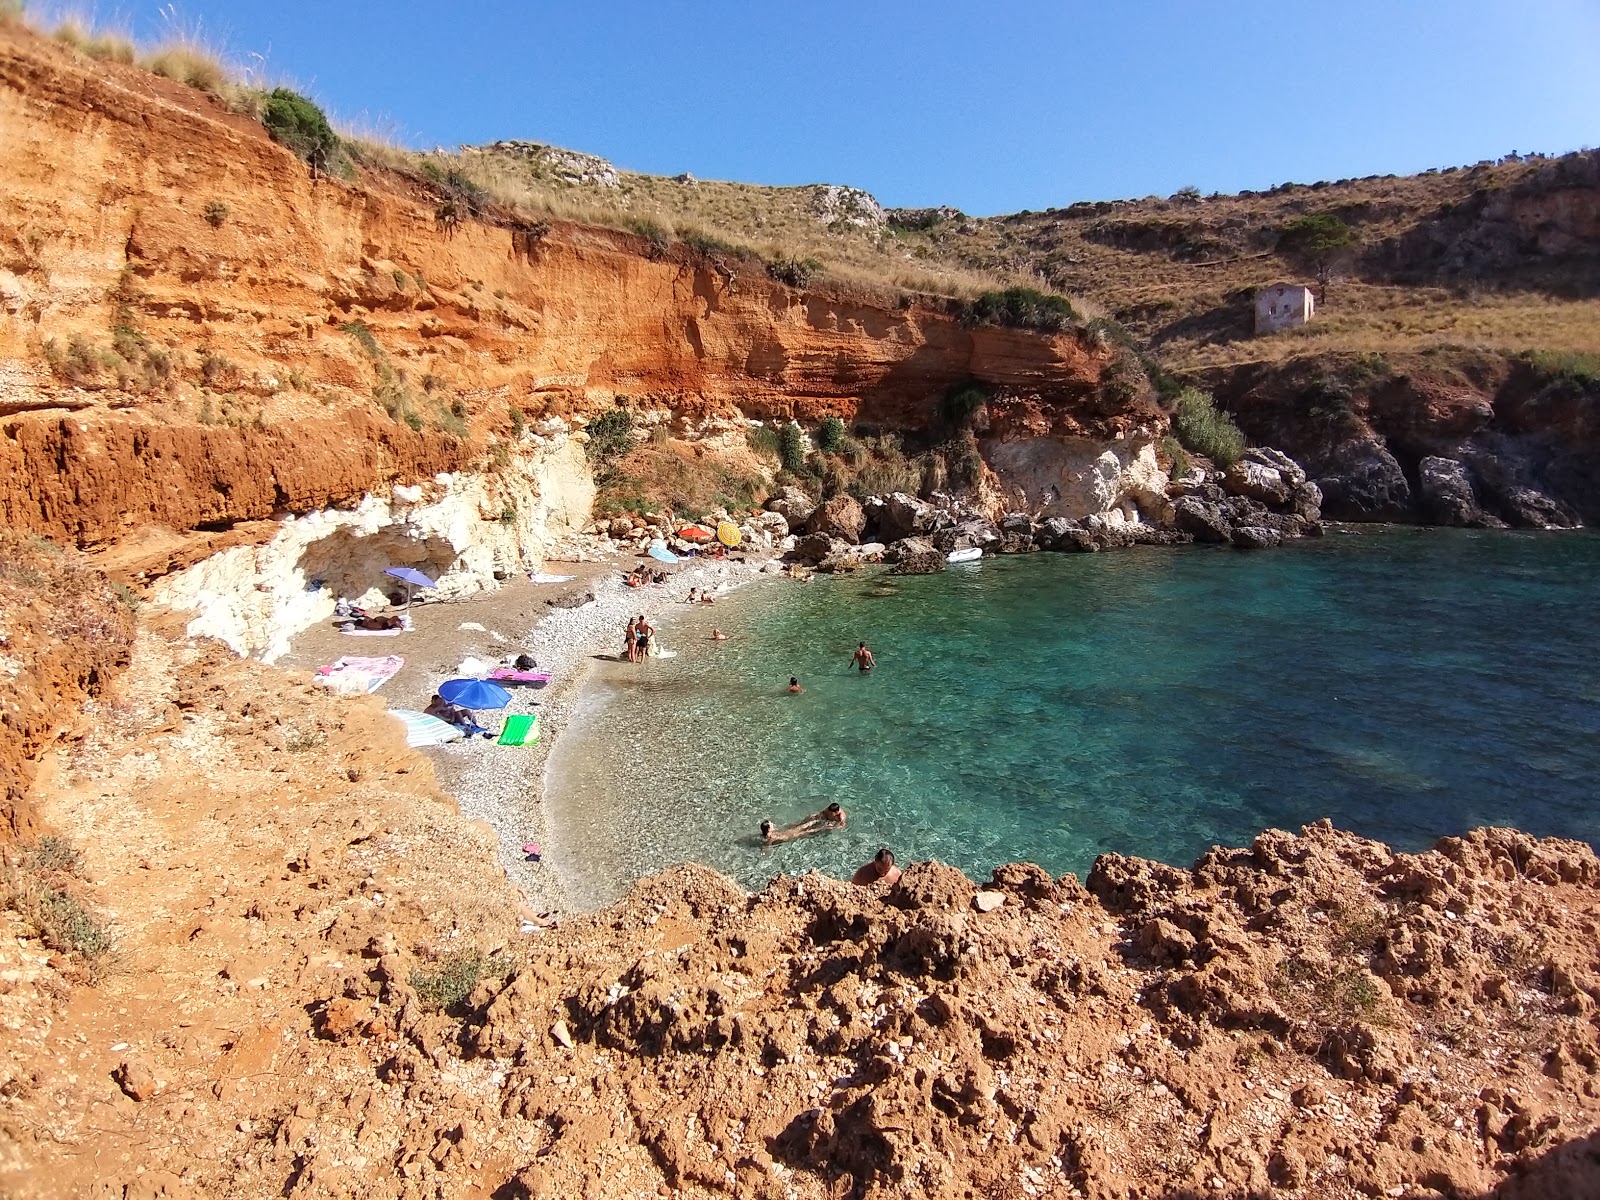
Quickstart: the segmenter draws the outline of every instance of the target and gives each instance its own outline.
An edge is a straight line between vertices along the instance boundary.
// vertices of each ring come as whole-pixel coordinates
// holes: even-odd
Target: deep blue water
[[[551,770],[552,858],[579,900],[607,900],[636,877],[685,860],[703,861],[756,886],[781,869],[846,874],[884,843],[905,859],[937,857],[983,878],[996,863],[1022,859],[1081,874],[1107,849],[1186,865],[1212,844],[1247,844],[1262,827],[1292,827],[1321,818],[1409,850],[1483,823],[1595,840],[1600,760],[1600,536],[1372,528],[1256,554],[1207,547],[991,559],[932,577],[857,576],[759,584],[667,625],[662,638],[681,655],[641,667],[609,664],[556,750]],[[753,836],[762,816],[790,820],[838,798],[850,814],[847,830],[764,849]],[[855,644],[867,639],[881,665],[866,678],[846,668]],[[723,644],[704,640],[713,622],[735,635]],[[807,687],[800,697],[783,692],[791,673]]]

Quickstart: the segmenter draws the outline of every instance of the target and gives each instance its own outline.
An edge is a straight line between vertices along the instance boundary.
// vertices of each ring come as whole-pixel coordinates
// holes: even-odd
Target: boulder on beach
[[[1196,541],[1214,543],[1227,543],[1230,539],[1230,526],[1218,505],[1197,495],[1183,495],[1174,500],[1174,522],[1179,530],[1189,533]]]
[[[823,533],[851,544],[859,543],[867,520],[860,504],[855,498],[846,494],[840,494],[832,497],[816,508],[807,519],[804,530],[809,534]]]
[[[816,502],[802,490],[792,486],[786,486],[767,500],[765,506],[766,510],[780,514],[788,521],[790,528],[798,528],[807,520],[816,506]]]
[[[817,563],[849,548],[849,543],[822,532],[803,535],[796,540],[791,554],[803,562]]]
[[[909,537],[932,532],[938,524],[938,512],[933,506],[917,498],[902,492],[894,492],[881,497],[879,503],[871,506],[878,540],[890,543]]]

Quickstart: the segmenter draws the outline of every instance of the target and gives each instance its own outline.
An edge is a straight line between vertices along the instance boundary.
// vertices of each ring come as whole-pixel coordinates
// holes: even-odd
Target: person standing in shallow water
[[[851,660],[851,666],[857,666],[862,673],[872,670],[875,665],[875,658],[863,640],[859,645]]]
[[[803,693],[804,689],[800,684],[797,678],[792,676],[786,691],[791,694],[799,694]]]

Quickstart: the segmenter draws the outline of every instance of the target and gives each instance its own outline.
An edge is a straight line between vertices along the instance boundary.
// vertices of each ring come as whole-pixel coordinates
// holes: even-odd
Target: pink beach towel
[[[318,668],[313,681],[340,694],[357,694],[374,692],[404,666],[404,657],[392,655],[384,657],[345,656],[328,665]]]

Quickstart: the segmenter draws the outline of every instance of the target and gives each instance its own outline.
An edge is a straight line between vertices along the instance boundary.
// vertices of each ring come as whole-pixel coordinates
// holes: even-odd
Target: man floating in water
[[[857,666],[863,674],[871,670],[875,665],[875,658],[863,640],[859,645],[851,660],[851,666]]]
[[[891,886],[901,878],[901,871],[895,863],[894,853],[884,846],[877,853],[874,858],[857,870],[852,879],[853,884],[865,887],[883,883]]]
[[[846,827],[847,815],[837,801],[825,808],[781,829],[776,828],[770,820],[763,820],[759,827],[764,842],[769,845]]]

